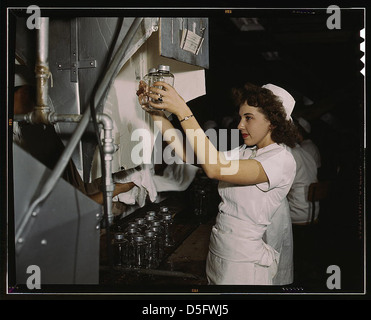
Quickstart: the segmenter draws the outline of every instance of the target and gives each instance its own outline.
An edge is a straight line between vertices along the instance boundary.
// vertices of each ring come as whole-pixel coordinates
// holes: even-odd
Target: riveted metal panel
[[[27,278],[31,275],[27,274],[27,267],[34,264],[40,268],[41,276],[41,285],[52,284],[99,284],[99,254],[100,232],[99,228],[103,208],[62,179],[59,180],[50,196],[29,216],[25,215],[32,200],[32,196],[38,187],[50,173],[49,169],[39,162],[14,143],[13,148],[14,184],[14,211],[15,233],[23,220],[27,219],[26,227],[15,245],[16,275],[17,284],[26,284]]]

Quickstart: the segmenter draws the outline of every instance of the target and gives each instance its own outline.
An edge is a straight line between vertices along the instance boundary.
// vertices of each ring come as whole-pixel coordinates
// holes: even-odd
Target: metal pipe
[[[104,175],[105,179],[104,182],[106,194],[105,194],[107,201],[107,210],[108,220],[110,224],[113,222],[112,205],[112,200],[114,188],[114,184],[112,176],[112,167],[113,155],[117,150],[115,146],[112,134],[113,126],[113,120],[107,115],[102,113],[97,115],[97,122],[103,126],[104,133],[103,138],[104,167]],[[49,113],[49,122],[53,124],[59,122],[77,122],[81,121],[82,115],[72,114],[63,114]]]
[[[30,117],[31,113],[27,113],[29,114],[15,114],[13,118],[13,121],[18,122],[22,122],[31,123],[31,119]]]
[[[105,195],[107,202],[107,212],[108,222],[110,226],[113,221],[112,204],[112,200],[114,188],[114,184],[112,176],[112,165],[113,155],[115,151],[114,141],[112,137],[113,124],[112,120],[108,115],[104,114],[97,114],[97,121],[103,125],[104,131],[103,145],[104,161],[104,173]]]
[[[97,122],[103,126],[104,133],[103,138],[104,167],[104,176],[105,194],[107,201],[107,212],[108,220],[110,224],[113,222],[112,205],[112,200],[114,188],[114,184],[112,176],[112,167],[113,155],[117,150],[115,147],[113,137],[112,138],[113,123],[112,119],[108,115],[100,113],[102,114],[97,114]],[[65,122],[77,122],[81,121],[82,115],[72,114],[63,114],[49,113],[49,119],[50,123]]]
[[[24,115],[14,115],[14,121],[24,121],[33,124],[49,124],[48,119],[50,109],[48,105],[49,87],[48,81],[50,76],[49,63],[49,18],[45,17],[40,17],[40,26],[37,30],[36,35],[36,56],[35,67],[36,89],[36,104],[32,112]]]
[[[112,204],[112,200],[114,188],[114,184],[112,176],[112,165],[113,155],[117,150],[114,144],[114,141],[112,137],[113,123],[112,119],[108,115],[104,114],[97,114],[97,122],[103,126],[104,133],[103,138],[104,163],[105,177],[105,181],[104,181],[106,193],[107,203],[107,210],[108,220],[110,224],[113,222]],[[51,124],[54,124],[58,122],[78,122],[82,120],[82,115],[72,114],[58,114],[54,113],[50,113],[48,118]],[[23,243],[23,238],[18,238],[18,240],[21,239],[20,243]]]
[[[73,152],[80,140],[89,122],[91,115],[90,108],[86,108],[82,118],[57,163],[51,174],[46,182],[39,191],[39,194],[31,204],[27,212],[24,216],[16,233],[16,249],[24,242],[20,240],[28,221],[38,206],[50,193],[65,169]],[[119,48],[113,60],[110,64],[102,81],[99,86],[94,99],[94,108],[98,105],[104,96],[122,66],[121,61],[125,54],[137,30],[140,26],[143,18],[136,18],[131,26]]]
[[[48,119],[49,124],[54,124],[60,122],[80,122],[82,117],[82,115],[78,114],[58,114],[53,112],[49,114]]]
[[[30,115],[30,119],[31,123],[43,123],[47,124],[47,118],[50,111],[48,104],[48,97],[49,93],[48,86],[48,81],[50,76],[49,63],[48,61],[49,57],[49,18],[43,16],[40,20],[40,27],[37,31],[36,37],[37,45],[36,60],[35,64],[36,86],[36,105],[33,111]]]

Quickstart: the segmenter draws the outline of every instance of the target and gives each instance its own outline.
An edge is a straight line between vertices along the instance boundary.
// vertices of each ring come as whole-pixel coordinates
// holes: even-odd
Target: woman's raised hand
[[[157,82],[153,84],[155,86],[149,88],[149,92],[147,93],[148,97],[153,99],[149,99],[149,105],[154,108],[162,110],[165,110],[178,116],[188,109],[188,107],[183,99],[172,86],[164,82]]]
[[[139,83],[139,87],[136,93],[138,97],[138,100],[143,110],[144,110],[152,115],[164,116],[163,110],[150,108],[148,102],[150,99],[148,96],[149,88],[146,82],[145,82],[141,80]]]

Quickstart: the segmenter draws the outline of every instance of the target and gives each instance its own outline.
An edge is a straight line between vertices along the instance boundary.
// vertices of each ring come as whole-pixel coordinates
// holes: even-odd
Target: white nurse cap
[[[275,96],[279,97],[285,109],[286,113],[286,120],[292,120],[291,115],[295,105],[295,99],[284,89],[275,85],[271,84],[267,84],[262,86],[262,88],[265,88],[270,90]]]

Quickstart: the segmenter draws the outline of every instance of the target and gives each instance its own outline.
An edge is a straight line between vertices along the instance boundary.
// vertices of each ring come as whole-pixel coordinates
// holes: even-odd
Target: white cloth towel
[[[157,195],[156,187],[153,182],[151,169],[150,165],[144,164],[134,168],[118,172],[113,175],[113,179],[115,183],[123,183],[132,182],[136,185],[132,189],[127,192],[121,193],[113,198],[113,201],[119,201],[129,205],[133,205],[137,204],[142,208],[146,203],[147,195],[151,202],[155,202]]]

